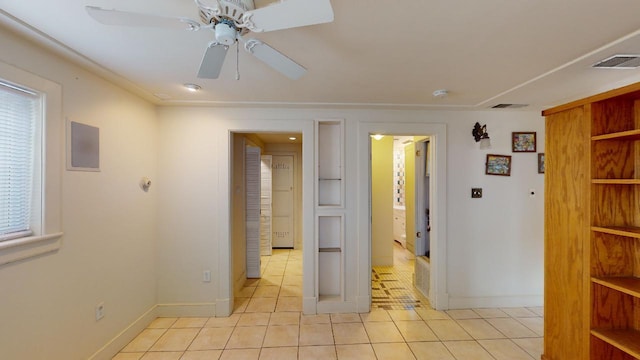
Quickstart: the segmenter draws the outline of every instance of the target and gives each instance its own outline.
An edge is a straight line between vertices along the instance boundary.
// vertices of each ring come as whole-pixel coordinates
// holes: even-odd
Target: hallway
[[[185,360],[240,359],[244,360],[289,359],[358,359],[486,360],[539,360],[542,349],[542,308],[517,308],[453,310],[442,312],[431,309],[420,296],[410,293],[407,288],[399,289],[397,285],[389,286],[389,294],[399,294],[397,304],[407,301],[402,305],[383,304],[373,305],[370,313],[305,315],[301,314],[302,284],[302,252],[297,250],[274,250],[272,257],[263,257],[264,278],[247,280],[247,285],[235,301],[236,307],[232,316],[224,318],[158,318],[115,356],[113,360]],[[391,283],[402,284],[397,280],[410,278],[411,261],[401,257],[394,268],[374,269],[383,278],[391,278]],[[385,310],[380,306],[393,306],[392,310]],[[402,310],[395,306],[405,306]]]

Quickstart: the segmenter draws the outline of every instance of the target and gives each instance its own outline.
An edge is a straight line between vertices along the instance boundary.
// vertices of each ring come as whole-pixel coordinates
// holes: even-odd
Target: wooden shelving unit
[[[588,359],[627,360],[640,359],[640,83],[631,86],[544,111],[546,117],[545,240],[545,336],[544,359],[555,360]]]
[[[632,331],[622,330],[592,330],[591,334],[606,343],[627,354],[634,357],[632,358],[640,358],[640,332],[631,330]],[[604,359],[611,359],[610,357],[608,358],[601,358]]]
[[[640,199],[640,188],[637,183],[640,167],[640,101],[633,98],[615,97],[591,104],[591,126],[592,130],[591,149],[592,179],[609,180],[594,183],[591,190],[592,212],[592,226],[590,267],[591,283],[591,332],[590,359],[636,359],[640,357],[640,208],[636,205]]]

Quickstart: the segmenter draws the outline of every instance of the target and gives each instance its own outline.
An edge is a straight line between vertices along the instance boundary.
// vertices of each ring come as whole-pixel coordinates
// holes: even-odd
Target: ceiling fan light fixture
[[[237,33],[236,29],[225,21],[215,24],[215,37],[217,42],[224,45],[229,46],[234,44],[236,40],[236,33]]]
[[[200,86],[196,84],[190,83],[186,83],[182,85],[189,91],[192,92],[196,92],[200,90],[201,90],[201,86]]]

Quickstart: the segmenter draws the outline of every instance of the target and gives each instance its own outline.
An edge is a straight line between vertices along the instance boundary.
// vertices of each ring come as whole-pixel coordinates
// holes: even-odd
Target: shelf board
[[[640,179],[592,179],[592,183],[595,184],[601,184],[620,185],[640,185]]]
[[[640,299],[640,278],[632,277],[592,277],[592,282],[593,282],[612,289],[632,296]]]
[[[319,252],[341,252],[341,248],[337,247],[320,247],[319,250]]]
[[[620,226],[611,226],[609,227],[591,226],[592,231],[610,234],[631,237],[636,238],[640,238],[640,227]]]
[[[631,130],[620,132],[605,134],[602,135],[592,136],[592,141],[609,140],[640,140],[640,129]]]
[[[596,329],[592,329],[591,332],[592,335],[613,346],[636,358],[640,358],[640,332],[635,330],[614,330]]]

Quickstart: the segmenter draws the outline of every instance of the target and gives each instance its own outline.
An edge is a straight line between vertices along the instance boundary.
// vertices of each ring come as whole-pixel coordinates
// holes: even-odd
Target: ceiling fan
[[[282,0],[277,3],[256,9],[253,0],[205,0],[194,0],[198,7],[201,22],[182,17],[167,17],[123,11],[105,9],[93,6],[86,6],[87,13],[98,22],[107,25],[172,28],[193,31],[207,29],[214,32],[214,39],[207,47],[198,72],[198,78],[218,79],[227,51],[231,45],[242,43],[246,51],[274,69],[291,79],[297,79],[306,73],[306,69],[264,42],[253,38],[247,39],[243,36],[251,32],[266,32],[331,22],[334,18],[330,0]]]

